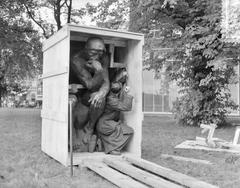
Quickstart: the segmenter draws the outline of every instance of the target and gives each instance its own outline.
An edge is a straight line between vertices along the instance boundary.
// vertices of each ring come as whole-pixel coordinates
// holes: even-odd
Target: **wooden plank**
[[[68,155],[68,90],[68,81],[69,77],[68,73],[69,61],[70,46],[69,37],[63,37],[68,35],[63,33],[62,34],[54,36],[53,39],[49,39],[48,38],[49,42],[47,42],[48,48],[44,51],[43,56],[43,75],[47,76],[43,80],[43,93],[42,98],[43,102],[42,107],[42,135],[41,133],[42,140],[41,147],[43,151],[53,158],[57,160],[63,164],[63,165],[67,165]],[[57,74],[57,76],[54,75]]]
[[[233,141],[233,145],[237,145],[238,143],[240,131],[240,126],[237,126],[236,129]]]
[[[182,149],[190,149],[203,150],[219,152],[223,152],[236,153],[240,153],[240,150],[238,149],[233,148],[229,149],[215,148],[211,148],[205,143],[205,145],[201,145],[204,144],[203,142],[199,143],[198,141],[194,140],[187,140],[183,142],[175,147],[175,148]]]
[[[42,111],[41,109],[41,117],[44,119],[52,120],[65,123],[68,121],[67,114],[63,112],[59,111],[55,111],[43,109]]]
[[[142,104],[142,43],[139,41],[135,41],[129,40],[128,42],[128,46],[127,53],[125,61],[124,61],[127,66],[128,75],[129,75],[127,82],[127,84],[130,88],[130,92],[129,93],[134,97],[132,110],[128,112],[123,112],[124,116],[124,120],[128,126],[132,127],[134,131],[133,137],[131,139],[126,148],[126,151],[128,151],[136,155],[141,156],[142,134],[142,123],[143,119]]]
[[[118,159],[116,160],[122,159],[123,155],[124,154],[128,155],[132,154],[128,152],[123,152],[123,154],[118,156],[119,155],[112,155],[106,154],[103,152],[95,152],[91,153],[87,152],[73,152],[73,165],[80,165],[84,167],[84,162],[89,160],[97,162],[103,162],[103,159],[107,157],[109,158],[109,157],[113,159]],[[68,161],[67,163],[69,167],[70,165],[70,154],[69,152]]]
[[[72,178],[73,175],[73,121],[72,110],[72,106],[74,102],[73,98],[72,100],[71,98],[69,101],[69,135],[70,139],[69,137],[70,154],[70,174]]]
[[[127,42],[123,40],[109,39],[109,37],[107,38],[108,37],[104,37],[100,36],[103,38],[105,44],[114,44],[116,46],[123,47],[127,47]],[[90,37],[91,35],[84,33],[85,34],[79,33],[77,34],[79,35],[72,35],[71,33],[70,40],[73,41],[81,41],[86,42],[89,36]],[[97,33],[96,34],[97,36]]]
[[[69,67],[61,67],[56,70],[49,72],[43,74],[41,78],[42,79],[50,78],[51,77],[56,76],[60,76],[60,75],[68,73]]]
[[[178,183],[185,186],[192,188],[217,188],[217,186],[212,185],[202,181],[198,180],[197,179],[178,172],[172,170],[158,165],[150,162],[149,161],[134,157],[129,155],[125,155],[124,158],[124,159],[133,164],[137,166],[142,168],[159,175],[170,180]]]
[[[190,162],[195,163],[199,163],[203,164],[212,165],[212,163],[210,161],[197,159],[193,158],[189,158],[180,156],[165,154],[161,154],[161,157],[167,159],[167,158],[171,158],[177,160]]]
[[[84,89],[84,86],[81,84],[70,84],[68,87],[69,90],[75,90],[80,89]]]
[[[56,45],[67,37],[68,37],[68,33],[69,33],[67,28],[65,27],[62,28],[62,29],[57,32],[52,36],[48,39],[43,42],[42,52],[43,50],[43,52],[47,51],[47,50],[55,45]]]
[[[87,152],[73,152],[73,165],[80,165],[84,167],[85,165],[85,161],[92,161],[99,162],[103,162],[103,159],[108,155],[103,152],[95,152],[91,153]],[[111,158],[114,158],[118,159],[122,157],[120,156],[111,156]],[[70,166],[70,154],[69,152],[68,161],[68,166]]]
[[[203,134],[203,133],[208,131],[207,141],[208,139],[208,141],[212,141],[214,132],[217,126],[216,124],[202,124],[201,123],[200,128],[204,129],[200,132]]]
[[[158,188],[183,188],[183,186],[178,185],[174,183],[168,181],[164,179],[145,171],[135,167],[123,160],[114,160],[109,158],[105,158],[104,160],[103,158],[104,163],[105,163],[111,167],[120,171],[123,173],[128,175],[150,186]]]
[[[110,61],[110,67],[113,67],[114,57],[114,51],[115,47],[114,49],[114,44],[110,44],[109,49],[109,53],[111,54]]]
[[[99,162],[98,163],[93,161],[87,161],[89,162],[85,162],[85,166],[98,174],[112,183],[116,185],[121,188],[147,188],[148,186],[134,180],[128,176],[125,175],[109,167],[103,163]]]
[[[67,24],[63,27],[68,27],[70,31],[82,32],[83,33],[96,34],[104,36],[115,37],[130,39],[135,40],[144,40],[144,34],[139,33],[135,33],[131,32],[123,31],[109,29],[96,27],[87,26],[83,26],[71,24]]]
[[[67,166],[68,150],[68,128],[65,123],[50,120],[46,119],[42,119],[42,123],[41,140],[41,147],[42,151],[46,153],[50,156],[64,165]]]

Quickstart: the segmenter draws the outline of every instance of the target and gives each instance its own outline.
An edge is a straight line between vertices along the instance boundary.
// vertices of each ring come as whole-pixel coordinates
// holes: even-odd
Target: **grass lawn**
[[[197,179],[205,181],[212,184],[217,185],[222,188],[240,188],[240,156],[234,154],[223,152],[212,152],[200,150],[195,150],[175,149],[174,147],[184,141],[188,139],[195,139],[196,136],[200,136],[200,129],[196,127],[189,127],[179,126],[175,124],[175,122],[171,116],[167,117],[145,117],[143,127],[143,145],[142,156],[143,158],[156,163],[162,166],[170,168],[177,171],[197,178]],[[163,159],[159,156],[162,154],[168,154],[199,159],[207,160],[213,163],[213,165],[198,164],[189,162],[178,161],[171,158]],[[232,128],[227,128],[217,129],[214,134],[214,137],[221,138],[230,141],[233,139],[235,128],[231,127]],[[232,162],[228,162],[230,158],[233,159]]]
[[[40,148],[41,126],[40,110],[36,109],[12,109],[2,108],[0,112],[0,187],[33,188],[39,187],[60,188],[72,187],[91,188],[111,188],[115,186],[87,169],[78,167],[74,169],[74,177],[71,179],[69,169],[63,166],[43,153]],[[240,159],[234,156],[235,162],[230,163],[226,161],[234,155],[229,153],[174,149],[176,145],[187,139],[193,139],[200,134],[199,128],[193,127],[182,127],[175,125],[174,120],[170,117],[162,117],[145,117],[143,125],[143,129],[142,156],[143,158],[161,165],[192,176],[202,180],[219,186],[222,188],[240,188]],[[208,160],[215,164],[211,165],[197,164],[189,162],[176,161],[171,158],[164,159],[159,156],[162,154],[170,154]],[[216,129],[215,137],[221,138],[229,141],[233,138],[234,132],[234,128]]]
[[[41,128],[40,110],[36,109],[0,109],[0,188],[37,188],[41,187],[52,188],[80,188],[109,188],[116,187],[93,172],[90,171],[85,168],[74,168],[74,178],[70,178],[70,170],[43,153],[40,148]]]

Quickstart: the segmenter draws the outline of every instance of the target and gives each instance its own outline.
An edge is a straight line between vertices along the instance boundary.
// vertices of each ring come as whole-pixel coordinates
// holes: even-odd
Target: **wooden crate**
[[[125,151],[141,157],[142,123],[143,118],[142,107],[142,49],[144,38],[142,34],[118,31],[106,29],[68,24],[66,25],[54,35],[43,43],[43,73],[42,77],[43,81],[43,102],[41,114],[42,120],[42,135],[41,146],[42,150],[53,158],[65,165],[68,165],[69,158],[68,143],[68,123],[69,119],[68,114],[68,105],[69,69],[70,56],[76,49],[77,44],[86,42],[87,38],[91,36],[98,36],[103,38],[109,52],[111,52],[111,67],[126,67],[129,74],[128,84],[130,87],[134,97],[133,108],[131,112],[124,113],[124,119],[128,125],[134,129],[134,135]],[[75,164],[76,164],[80,156],[89,157],[94,156],[98,157],[97,153],[89,154],[84,154],[78,153],[73,160]],[[120,52],[124,55],[119,56]]]

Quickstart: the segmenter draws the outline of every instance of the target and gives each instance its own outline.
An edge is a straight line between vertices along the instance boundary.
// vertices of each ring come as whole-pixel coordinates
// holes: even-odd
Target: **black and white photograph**
[[[0,5],[0,188],[156,188],[240,188],[240,29],[240,0],[22,0],[1,0]]]

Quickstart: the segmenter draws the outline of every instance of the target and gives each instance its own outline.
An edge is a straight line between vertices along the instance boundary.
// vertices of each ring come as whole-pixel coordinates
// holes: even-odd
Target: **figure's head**
[[[111,91],[112,93],[116,93],[120,92],[120,91],[122,88],[122,84],[119,82],[112,82],[111,85]]]
[[[89,59],[95,60],[99,60],[103,55],[106,50],[104,42],[102,38],[98,37],[91,37],[87,40],[85,48]]]

